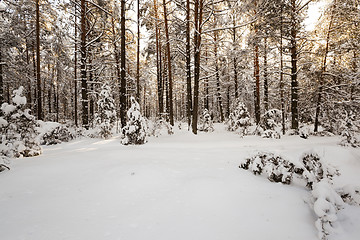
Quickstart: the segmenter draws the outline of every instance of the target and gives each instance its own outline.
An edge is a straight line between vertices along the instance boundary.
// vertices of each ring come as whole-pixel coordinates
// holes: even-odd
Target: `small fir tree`
[[[211,132],[215,131],[214,130],[213,122],[210,114],[208,110],[206,108],[203,113],[202,121],[202,125],[199,128],[200,131]]]
[[[97,103],[98,108],[98,112],[96,115],[96,121],[99,127],[99,133],[98,131],[99,136],[106,139],[112,136],[112,129],[116,120],[115,100],[114,100],[111,92],[111,88],[108,82],[105,82],[102,86],[102,87],[101,91],[99,95],[99,99]]]
[[[2,116],[0,120],[1,124],[1,131],[2,135],[1,142],[1,155],[11,158],[16,158],[22,156],[27,157],[36,156],[41,154],[41,148],[39,142],[37,138],[37,133],[35,129],[37,122],[34,116],[31,115],[29,109],[25,109],[26,99],[23,95],[24,88],[21,86],[18,90],[14,90],[12,100],[12,104],[3,103],[1,107]]]
[[[131,144],[136,144],[134,145],[143,144],[146,142],[146,122],[140,112],[140,107],[138,103],[133,96],[130,99],[131,105],[130,109],[127,112],[127,116],[128,120],[126,126],[122,128],[122,144],[126,145]]]
[[[230,113],[228,123],[227,130],[229,131],[233,131],[238,133],[241,135],[246,135],[248,127],[251,125],[250,116],[249,112],[244,103],[240,102],[238,102],[235,106],[234,110]]]

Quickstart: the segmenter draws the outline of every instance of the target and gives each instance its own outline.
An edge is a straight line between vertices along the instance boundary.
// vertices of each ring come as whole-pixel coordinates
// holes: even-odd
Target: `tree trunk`
[[[171,61],[170,42],[168,27],[167,12],[166,4],[166,0],[163,0],[164,18],[165,25],[166,45],[167,57],[168,81],[168,91],[169,97],[168,95],[169,101],[169,115],[170,125],[174,126],[173,106],[173,93],[172,70]]]
[[[200,54],[201,48],[200,50],[201,42],[202,20],[203,4],[203,0],[195,0],[194,17],[195,32],[194,33],[194,97],[193,114],[192,129],[194,134],[197,134],[198,115],[199,91],[200,69]]]
[[[291,56],[291,104],[292,122],[291,127],[293,130],[298,131],[298,124],[299,126],[298,117],[298,91],[297,70],[297,55],[298,57],[297,48],[297,43],[296,39],[298,30],[297,31],[297,26],[296,13],[297,15],[296,6],[296,0],[291,0],[292,8],[292,13],[291,34],[291,39],[290,43],[291,49],[290,48]]]
[[[4,94],[3,77],[3,65],[2,52],[2,48],[0,45],[0,107],[4,102]],[[2,113],[2,112],[0,113],[1,115]]]
[[[268,77],[267,60],[267,37],[265,37],[264,40],[264,103],[265,111],[268,111],[269,109],[269,103],[268,86]]]
[[[137,58],[136,75],[136,79],[137,87],[136,98],[139,103],[140,103],[140,0],[137,0]]]
[[[223,122],[224,122],[223,106],[222,99],[220,81],[219,70],[218,61],[217,44],[218,44],[217,39],[217,31],[214,31],[214,45],[215,63],[215,71],[217,90],[217,96],[219,107],[220,117],[220,121]],[[216,26],[215,27],[216,29]]]
[[[282,132],[284,136],[285,134],[285,107],[284,90],[283,71],[283,7],[281,7],[281,12],[280,39],[280,99],[281,103],[282,119]]]
[[[162,78],[161,59],[161,46],[159,38],[160,36],[160,31],[158,23],[159,19],[158,18],[157,6],[157,2],[158,1],[154,0],[154,6],[155,24],[155,28],[156,48],[156,57],[157,77],[157,85],[158,101],[159,113],[160,117],[161,117],[164,110],[163,103],[163,87]]]
[[[187,83],[187,112],[188,124],[188,128],[189,130],[191,126],[192,108],[192,96],[191,77],[191,53],[190,46],[191,48],[190,37],[190,0],[185,0],[187,1],[186,12],[186,63]]]
[[[237,64],[237,60],[236,53],[237,55],[236,40],[236,27],[235,29],[236,21],[234,16],[233,25],[234,26],[233,33],[233,47],[234,55],[233,59],[234,81],[235,95],[235,99],[238,99],[239,95],[238,88]]]
[[[40,27],[39,4],[39,0],[36,0],[36,69],[37,89],[37,116],[38,120],[42,120],[43,119],[42,106],[41,86],[40,71]]]
[[[256,124],[259,124],[260,122],[260,79],[259,60],[259,48],[257,44],[256,43],[254,50],[254,70],[255,86],[254,93],[255,97],[254,101],[255,107],[255,114]]]
[[[81,81],[82,109],[82,125],[85,129],[89,129],[88,108],[88,98],[87,79],[87,65],[86,67],[87,59],[86,38],[86,11],[87,11],[86,7],[85,0],[81,0]]]
[[[77,76],[77,5],[75,2],[74,7],[75,11],[74,15],[75,31],[75,35],[74,54],[74,116],[75,126],[78,127],[78,110],[77,105],[78,101]]]
[[[121,50],[120,58],[121,68],[121,72],[120,77],[121,75],[120,90],[120,114],[121,124],[123,128],[126,124],[126,47],[125,43],[126,45],[125,39],[126,41],[125,18],[125,0],[121,0],[121,12],[120,14],[121,18],[120,22],[121,34],[121,40],[120,38],[121,43],[121,47],[120,52]]]

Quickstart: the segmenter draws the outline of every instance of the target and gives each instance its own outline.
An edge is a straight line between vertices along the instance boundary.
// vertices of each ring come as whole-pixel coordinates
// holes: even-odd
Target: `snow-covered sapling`
[[[214,130],[213,122],[211,118],[211,116],[208,110],[206,108],[203,113],[202,122],[200,127],[199,128],[200,131],[209,132],[213,132]]]
[[[41,154],[41,148],[38,140],[37,139],[37,133],[35,129],[37,125],[37,122],[34,116],[31,115],[29,109],[25,109],[26,99],[23,95],[23,89],[25,88],[21,87],[13,92],[12,104],[3,103],[1,107],[2,115],[3,115],[0,120],[2,137],[0,140],[1,146],[1,154],[10,158],[18,157],[22,156],[27,157],[35,156]]]
[[[281,124],[281,119],[282,113],[280,110],[276,109],[271,109],[264,113],[264,114],[261,119],[260,126],[261,127],[263,131],[262,136],[264,138],[274,138],[279,139],[281,136],[279,132],[280,132]]]
[[[248,127],[251,126],[250,115],[244,103],[240,102],[237,102],[232,112],[230,113],[229,118],[227,125],[227,130],[236,132],[242,136],[247,134]]]
[[[339,173],[337,169],[329,165],[328,165],[322,161],[321,160],[318,154],[314,152],[307,152],[302,155],[301,160],[302,163],[304,167],[304,170],[302,174],[303,177],[307,182],[306,186],[311,189],[313,188],[313,184],[321,181],[321,180],[325,178],[329,180],[332,180],[333,176],[338,175],[339,175]]]
[[[41,144],[44,145],[50,145],[59,144],[63,142],[67,142],[75,138],[74,134],[70,132],[70,130],[64,125],[61,124],[59,125],[48,132],[44,133],[42,137],[41,138]]]
[[[146,123],[140,112],[140,107],[138,103],[133,96],[130,99],[131,105],[130,109],[127,112],[127,116],[128,120],[126,126],[122,128],[122,141],[121,139],[122,144],[126,145],[131,144],[144,144],[146,141]]]
[[[112,133],[112,129],[116,120],[115,100],[114,100],[111,92],[111,88],[108,82],[105,82],[102,86],[101,91],[99,95],[99,99],[97,102],[98,110],[95,119],[99,129],[98,133],[100,137],[107,139],[107,138],[111,137]]]
[[[292,163],[284,159],[280,156],[276,155],[272,153],[265,153],[259,152],[254,156],[246,159],[239,167],[247,170],[251,170],[255,175],[263,173],[267,175],[268,179],[273,182],[280,182],[284,184],[290,184],[292,180],[293,174],[298,168]]]
[[[337,216],[337,212],[343,208],[344,203],[340,196],[336,192],[333,188],[331,183],[326,179],[322,179],[321,181],[314,185],[314,189],[311,191],[312,195],[314,204],[313,205],[314,211],[318,218],[315,224],[318,231],[318,235],[319,239],[324,240],[328,239],[328,236],[333,233],[336,226]]]

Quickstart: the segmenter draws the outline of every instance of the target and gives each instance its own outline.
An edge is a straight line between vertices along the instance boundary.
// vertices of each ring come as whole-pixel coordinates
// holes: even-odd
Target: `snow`
[[[225,126],[215,124],[215,131],[211,133],[201,133],[197,136],[175,127],[175,134],[151,138],[147,144],[126,146],[119,144],[119,135],[107,140],[85,138],[53,146],[45,146],[41,156],[13,160],[12,169],[0,174],[0,225],[1,239],[54,240],[66,239],[73,240],[142,240],[146,239],[151,240],[236,240],[241,239],[254,240],[273,239],[312,240],[318,239],[318,232],[315,225],[317,216],[307,203],[312,193],[304,187],[296,184],[286,185],[272,183],[265,178],[239,168],[241,161],[259,151],[272,152],[294,162],[298,162],[303,153],[311,150],[318,153],[321,158],[339,169],[341,176],[333,178],[334,188],[350,184],[360,184],[360,150],[338,146],[339,137],[310,137],[306,140],[295,136],[285,136],[280,139],[263,139],[258,136],[246,136],[242,139],[236,134],[223,130]],[[360,238],[360,207],[344,204],[344,209],[338,212],[337,221],[341,228],[331,239],[355,240]]]

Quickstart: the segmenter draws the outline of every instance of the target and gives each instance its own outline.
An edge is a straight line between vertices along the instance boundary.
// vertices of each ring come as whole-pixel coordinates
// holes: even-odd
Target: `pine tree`
[[[250,115],[247,108],[244,103],[243,103],[239,101],[235,106],[235,107],[231,113],[230,112],[229,119],[227,129],[229,131],[233,131],[238,133],[242,136],[247,134],[247,128],[251,125],[250,116]]]
[[[200,128],[198,129],[201,131],[209,132],[213,132],[214,130],[213,122],[210,114],[208,110],[206,109],[204,109],[202,120],[202,123]]]
[[[99,136],[106,139],[110,137],[112,135],[111,131],[113,127],[116,120],[115,101],[113,98],[111,91],[111,88],[108,82],[105,82],[102,86],[102,87],[101,91],[99,95],[99,99],[97,103],[98,108],[98,112],[96,116],[96,121],[99,126]]]
[[[1,109],[3,116],[0,120],[2,126],[1,129],[2,136],[1,143],[1,155],[11,158],[23,156],[23,157],[27,157],[36,156],[41,154],[41,148],[38,140],[37,139],[37,134],[35,128],[37,124],[35,117],[30,114],[30,110],[25,108],[26,103],[26,99],[23,95],[24,88],[20,87],[18,90],[14,90],[13,94],[12,103],[14,104],[2,103]]]
[[[128,120],[126,126],[122,128],[122,133],[123,135],[121,143],[125,145],[131,144],[135,145],[144,144],[146,141],[146,124],[145,120],[141,114],[140,109],[140,107],[138,103],[133,96],[130,99],[131,106],[129,110],[127,112],[127,116]]]

